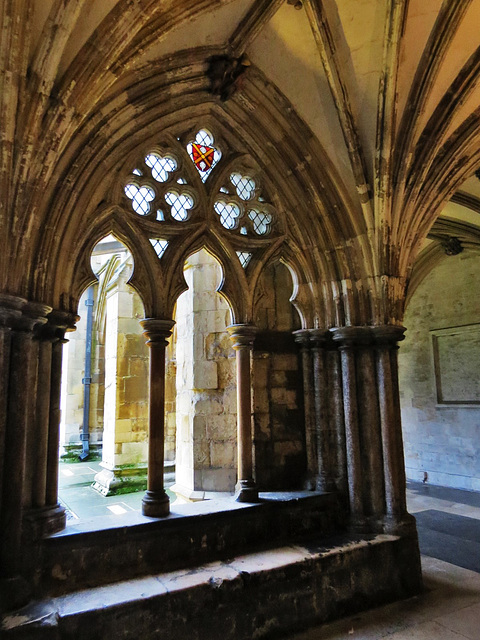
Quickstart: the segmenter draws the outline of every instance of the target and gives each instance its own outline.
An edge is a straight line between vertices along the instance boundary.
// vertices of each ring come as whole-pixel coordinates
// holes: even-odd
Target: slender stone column
[[[72,330],[78,317],[73,314],[55,310],[50,313],[46,324],[36,330],[37,346],[36,386],[35,415],[27,442],[29,449],[30,471],[28,499],[25,515],[26,533],[30,539],[37,539],[47,534],[51,534],[64,529],[66,522],[65,508],[58,504],[58,469],[60,406],[60,394],[62,370],[62,355],[65,331]]]
[[[33,440],[33,464],[31,504],[32,508],[41,508],[45,506],[46,500],[46,479],[49,421],[51,390],[52,341],[45,339],[39,341],[36,410],[36,432]]]
[[[331,471],[332,457],[329,423],[328,406],[327,400],[328,396],[327,386],[326,353],[326,344],[329,337],[329,333],[320,329],[313,329],[309,331],[312,348],[314,379],[314,395],[316,419],[317,454],[318,458],[318,472],[317,489],[324,491],[332,489],[332,475]]]
[[[404,327],[387,325],[372,328],[375,340],[379,397],[380,418],[382,439],[386,510],[385,530],[394,533],[404,533],[410,530],[415,530],[415,522],[413,517],[407,513],[406,498],[406,483],[398,383],[397,343],[404,339]]]
[[[29,424],[31,396],[32,391],[35,387],[36,368],[32,353],[33,328],[46,322],[46,315],[52,308],[42,304],[26,302],[21,308],[22,314],[15,322],[12,333],[10,356],[7,420],[5,439],[5,456],[3,472],[3,484],[2,511],[0,523],[0,563],[3,575],[12,577],[19,571],[21,563],[21,552],[23,509],[22,498],[25,494],[27,429],[32,429],[33,425]]]
[[[311,353],[310,330],[299,330],[294,332],[295,340],[301,348],[304,399],[305,431],[307,462],[307,470],[306,487],[309,491],[317,489],[318,473],[317,442],[316,433],[313,378],[313,371]]]
[[[45,503],[47,506],[54,507],[58,506],[58,479],[59,457],[59,440],[60,408],[63,346],[67,341],[63,336],[66,329],[59,328],[56,341],[52,343],[52,354],[50,388],[49,421],[48,431],[47,450],[46,485]]]
[[[258,500],[258,491],[253,476],[252,435],[251,373],[251,356],[257,328],[252,325],[237,324],[227,327],[233,343],[233,347],[236,353],[237,391],[237,442],[238,474],[235,497],[238,502],[254,502]]]
[[[10,366],[10,356],[12,327],[21,315],[21,307],[27,302],[22,299],[0,294],[0,523],[2,518],[2,499],[5,459],[5,445],[7,425],[8,398],[9,388]]]
[[[327,381],[327,399],[328,407],[329,427],[331,435],[332,462],[331,469],[333,486],[345,496],[347,493],[347,468],[345,438],[345,424],[343,408],[343,396],[341,362],[341,357],[337,345],[330,341],[327,346],[326,355]]]
[[[142,503],[142,510],[144,515],[152,517],[165,517],[170,513],[169,499],[164,487],[164,451],[165,429],[165,350],[175,322],[172,320],[149,318],[141,321],[150,351],[150,359],[149,420],[148,471],[147,490]]]
[[[358,401],[357,392],[355,347],[358,334],[357,327],[344,327],[332,330],[334,341],[338,342],[341,355],[341,361],[343,388],[343,400],[345,427],[346,450],[349,498],[351,515],[354,521],[361,526],[364,514],[363,499],[363,480]]]

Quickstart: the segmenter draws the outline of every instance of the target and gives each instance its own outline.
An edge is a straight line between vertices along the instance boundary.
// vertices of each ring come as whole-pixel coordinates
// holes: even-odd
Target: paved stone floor
[[[409,511],[417,517],[425,590],[420,596],[353,616],[339,621],[290,636],[291,640],[480,640],[480,494],[419,484],[410,483],[407,492]],[[143,492],[105,498],[90,489],[94,474],[99,470],[99,462],[70,464],[60,463],[60,498],[70,513],[69,524],[73,525],[83,519],[96,516],[117,515],[140,511]],[[166,484],[173,483],[173,476]]]

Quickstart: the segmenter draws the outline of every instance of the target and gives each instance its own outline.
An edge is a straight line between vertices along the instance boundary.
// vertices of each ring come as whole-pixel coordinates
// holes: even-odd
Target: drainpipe
[[[93,295],[94,291],[92,285],[87,292],[87,299],[84,301],[87,308],[86,346],[85,353],[85,376],[82,380],[84,387],[83,425],[81,437],[82,445],[82,452],[79,456],[80,460],[84,460],[88,458],[89,454],[89,423],[90,401],[91,369],[92,341],[93,317],[93,310],[94,300]]]

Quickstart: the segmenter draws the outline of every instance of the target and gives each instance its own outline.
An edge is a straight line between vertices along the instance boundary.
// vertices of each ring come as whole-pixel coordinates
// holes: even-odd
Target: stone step
[[[291,632],[369,607],[418,593],[420,588],[418,573],[409,560],[416,551],[416,542],[412,539],[380,535],[367,537],[339,537],[323,540],[317,536],[306,537],[302,542],[237,556],[228,561],[217,561],[190,568],[156,574],[34,602],[21,610],[6,615],[2,621],[2,640],[108,640],[119,638],[126,640],[245,640],[277,637],[281,633]]]
[[[136,512],[103,518],[99,529],[98,518],[68,526],[64,531],[44,539],[39,544],[35,567],[35,597],[54,596],[87,587],[91,587],[146,575],[196,566],[206,562],[231,558],[239,554],[290,542],[310,533],[325,536],[341,529],[341,512],[335,495],[310,492],[291,492],[287,493],[262,493],[258,504],[238,503],[230,497],[207,500],[192,504],[172,505],[172,513],[165,519],[147,518]]]

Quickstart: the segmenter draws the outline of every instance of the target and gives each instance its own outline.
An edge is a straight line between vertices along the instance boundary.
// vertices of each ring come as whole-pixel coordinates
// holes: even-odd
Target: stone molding
[[[388,345],[395,347],[398,342],[404,339],[405,328],[399,325],[378,325],[374,326],[358,326],[338,327],[330,329],[333,341],[335,341],[340,349],[351,348],[360,348],[372,345]]]
[[[172,331],[175,324],[174,320],[155,318],[145,318],[139,322],[144,330],[143,332],[147,339],[146,343],[148,346],[157,345],[167,346],[168,342],[168,338],[172,335]]]
[[[249,324],[234,324],[227,327],[227,330],[233,343],[233,348],[236,350],[243,348],[252,347],[258,330],[256,326]]]
[[[52,311],[52,307],[39,302],[31,302],[26,299],[6,294],[0,294],[0,325],[4,326],[13,330],[23,332],[31,332],[37,327],[46,324],[48,314]]]

